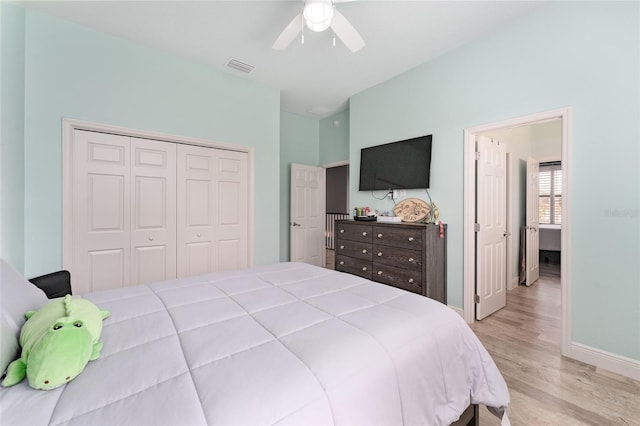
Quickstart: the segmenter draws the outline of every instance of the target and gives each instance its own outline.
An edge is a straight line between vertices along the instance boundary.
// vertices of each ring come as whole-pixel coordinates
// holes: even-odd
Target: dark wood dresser
[[[335,227],[336,243],[335,269],[426,296],[446,304],[446,224],[442,239],[439,225],[431,224],[360,222],[351,220],[338,220]]]

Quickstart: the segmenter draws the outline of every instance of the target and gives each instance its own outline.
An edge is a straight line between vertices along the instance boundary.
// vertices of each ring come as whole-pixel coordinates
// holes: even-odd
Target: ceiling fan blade
[[[353,26],[339,11],[334,9],[334,13],[331,26],[335,33],[352,52],[356,52],[366,45],[359,33]]]
[[[273,45],[271,49],[278,50],[284,50],[296,37],[302,29],[303,24],[302,17],[302,12],[301,14],[296,15],[279,36]]]

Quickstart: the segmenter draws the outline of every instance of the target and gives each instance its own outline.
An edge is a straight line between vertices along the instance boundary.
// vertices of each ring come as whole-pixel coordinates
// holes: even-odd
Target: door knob
[[[292,226],[300,226],[302,225],[295,222],[292,222]]]

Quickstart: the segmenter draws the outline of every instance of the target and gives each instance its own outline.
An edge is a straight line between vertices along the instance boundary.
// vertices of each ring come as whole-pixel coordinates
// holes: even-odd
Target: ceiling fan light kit
[[[325,1],[321,0],[311,0],[306,2],[303,11],[304,19],[308,28],[313,31],[317,32],[321,32],[329,28],[333,17],[334,9],[332,2],[329,0]]]
[[[332,41],[334,46],[336,36],[342,41],[347,48],[353,52],[360,50],[366,44],[358,32],[348,20],[336,9],[332,0],[305,0],[303,10],[291,20],[276,40],[272,47],[275,50],[283,50],[287,48],[297,35],[301,33],[305,25],[311,30],[315,32],[321,32],[331,27],[334,32],[334,36]],[[301,38],[304,45],[304,32]]]

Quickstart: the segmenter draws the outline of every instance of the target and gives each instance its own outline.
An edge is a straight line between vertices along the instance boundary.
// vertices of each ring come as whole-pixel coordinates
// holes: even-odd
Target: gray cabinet
[[[441,234],[439,225],[409,223],[393,224],[373,222],[360,222],[348,220],[338,220],[335,227],[336,239],[336,249],[335,269],[426,296],[446,304],[446,224]]]

